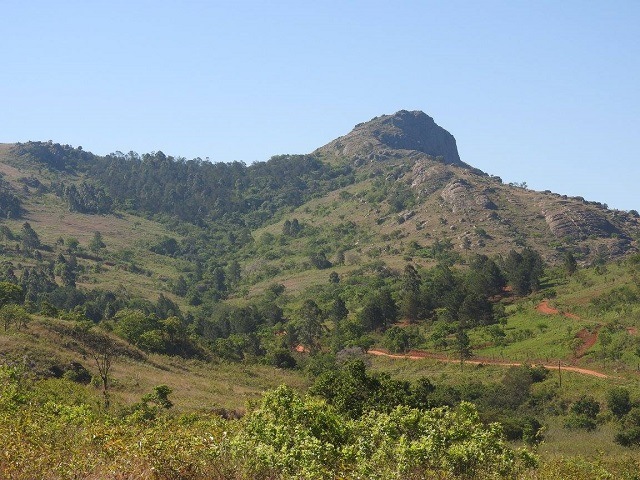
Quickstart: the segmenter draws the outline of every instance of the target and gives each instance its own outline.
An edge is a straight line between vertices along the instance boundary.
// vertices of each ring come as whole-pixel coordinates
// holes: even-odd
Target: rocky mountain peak
[[[432,118],[421,111],[413,111],[401,110],[394,114],[376,117],[367,122],[356,125],[350,133],[335,140],[316,151],[326,155],[354,158],[364,156],[369,159],[389,157],[398,157],[398,151],[406,151],[401,155],[406,157],[408,152],[419,152],[434,157],[440,157],[443,163],[467,167],[460,159],[458,152],[455,138],[448,131],[436,124]]]

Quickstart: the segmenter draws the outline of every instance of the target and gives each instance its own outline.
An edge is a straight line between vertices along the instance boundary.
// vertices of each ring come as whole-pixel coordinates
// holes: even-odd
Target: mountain
[[[181,222],[180,233],[195,227],[205,230],[207,238],[218,243],[217,256],[224,253],[223,263],[265,232],[280,235],[285,221],[294,219],[330,229],[349,221],[358,231],[350,241],[333,242],[325,237],[324,254],[378,252],[381,259],[397,264],[411,246],[417,252],[438,242],[450,243],[453,251],[463,256],[468,253],[505,254],[511,249],[529,246],[540,252],[547,261],[557,264],[568,251],[586,265],[598,258],[613,258],[636,251],[640,225],[637,213],[607,209],[605,204],[546,191],[538,192],[516,185],[504,185],[498,176],[491,176],[461,161],[454,137],[423,112],[402,110],[392,115],[384,115],[355,126],[351,132],[306,155],[282,155],[248,166],[240,163],[224,164],[168,157],[161,152],[140,155],[116,153],[103,158],[66,145],[38,142],[3,146],[0,152],[4,183],[0,184],[0,195],[4,195],[2,215],[29,217],[28,202],[39,195],[52,195],[74,212],[91,214],[123,211],[148,218]],[[202,246],[191,246],[190,260],[208,261],[209,253],[202,254]],[[308,235],[290,239],[301,252],[310,250]],[[20,212],[19,198],[26,205],[27,213]]]
[[[462,161],[454,137],[422,112],[399,111],[358,125],[349,133],[306,155],[280,155],[248,166],[170,157],[161,152],[97,155],[72,146],[43,141],[0,145],[0,372],[10,381],[0,406],[18,423],[5,428],[6,444],[15,446],[5,466],[22,478],[43,476],[23,472],[36,457],[47,473],[52,465],[66,466],[77,441],[60,442],[60,431],[74,421],[90,447],[104,454],[100,438],[116,427],[113,441],[146,465],[179,465],[165,475],[184,475],[184,462],[176,462],[174,443],[167,442],[166,463],[156,463],[141,455],[139,438],[153,438],[167,430],[167,393],[183,416],[174,418],[186,438],[194,438],[198,469],[202,467],[202,438],[212,433],[199,419],[211,418],[222,437],[244,423],[222,424],[219,415],[234,419],[245,401],[255,402],[264,390],[283,383],[328,399],[351,398],[354,387],[365,394],[357,402],[391,411],[398,398],[420,408],[457,404],[462,399],[474,399],[483,422],[501,422],[509,439],[537,443],[543,422],[551,433],[539,449],[554,457],[597,449],[619,459],[623,448],[612,443],[614,429],[625,443],[637,443],[637,350],[640,327],[640,223],[637,212],[612,210],[602,203],[511,185]],[[45,418],[55,442],[42,444],[40,429],[11,444],[26,418]],[[618,424],[607,388],[630,388],[625,404],[632,411]],[[387,352],[400,355],[418,349],[400,365]],[[126,436],[125,431],[145,425],[153,431]],[[221,475],[228,475],[228,457],[223,454]],[[314,412],[328,410],[312,398]],[[572,429],[603,429],[595,434]],[[102,464],[87,464],[87,473]]]
[[[313,152],[325,158],[335,158],[346,157],[358,163],[369,161],[381,161],[424,153],[432,157],[441,157],[441,163],[471,168],[461,161],[457,149],[455,138],[447,131],[435,123],[434,119],[420,111],[410,111],[403,110],[391,115],[385,115],[375,118],[368,122],[358,124],[350,133],[335,140]]]
[[[308,154],[277,156],[248,166],[238,162],[227,164],[170,157],[161,152],[96,155],[79,148],[44,141],[0,145],[0,280],[19,284],[34,308],[47,303],[60,311],[80,311],[95,323],[110,318],[124,308],[135,308],[164,319],[177,314],[210,343],[253,332],[258,325],[286,323],[297,307],[284,301],[275,308],[281,285],[289,295],[303,295],[327,284],[329,268],[333,271],[333,281],[340,278],[360,284],[349,310],[361,310],[360,300],[376,282],[397,279],[408,264],[428,272],[437,265],[454,266],[463,273],[476,254],[487,255],[504,269],[521,251],[534,251],[549,265],[560,266],[569,258],[580,266],[597,265],[637,252],[640,232],[638,213],[607,209],[605,204],[554,193],[529,190],[521,185],[508,185],[460,160],[454,137],[422,112],[399,111],[355,126],[353,131]],[[155,350],[189,356],[207,350],[165,332],[165,340],[155,338]],[[266,295],[270,299],[247,312],[234,310]],[[217,345],[233,358],[243,357],[232,348],[249,348],[249,342],[244,347]],[[236,318],[253,318],[251,325],[240,327]],[[267,347],[254,345],[256,355],[262,355]],[[422,316],[432,315],[437,301]],[[158,332],[165,327],[150,322]]]
[[[499,177],[490,176],[460,160],[454,137],[422,112],[400,111],[392,115],[385,115],[357,125],[351,132],[316,150],[314,154],[330,162],[346,163],[363,172],[408,186],[415,200],[404,212],[396,212],[400,218],[410,221],[402,227],[409,238],[416,238],[410,227],[430,233],[431,237],[451,239],[457,249],[499,253],[508,248],[529,245],[542,252],[549,261],[557,262],[568,249],[588,262],[597,257],[616,257],[636,250],[639,225],[637,213],[611,210],[601,203],[549,192],[536,192],[519,185],[504,185]],[[384,220],[385,216],[379,216],[377,222]]]

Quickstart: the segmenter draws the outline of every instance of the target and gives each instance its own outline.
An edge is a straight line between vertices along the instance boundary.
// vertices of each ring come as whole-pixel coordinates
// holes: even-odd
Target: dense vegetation
[[[75,354],[71,363],[20,347],[3,353],[0,436],[8,447],[0,463],[3,478],[33,478],[53,464],[52,478],[127,476],[173,478],[587,478],[593,463],[545,459],[539,468],[534,453],[556,425],[568,434],[603,435],[613,449],[640,445],[640,394],[630,383],[571,392],[562,388],[563,377],[549,366],[569,362],[631,377],[640,353],[640,292],[638,255],[610,264],[603,253],[586,269],[583,253],[559,242],[563,261],[550,264],[511,226],[516,239],[499,255],[476,254],[468,238],[424,232],[418,240],[406,239],[405,227],[421,195],[398,179],[409,170],[407,165],[359,170],[345,163],[329,165],[312,155],[280,156],[250,166],[167,157],[161,152],[142,155],[117,153],[104,157],[53,143],[30,142],[14,148],[28,175],[0,184],[0,326],[8,345],[26,338],[41,342],[42,329]],[[239,420],[227,410],[172,413],[171,385],[159,385],[136,403],[123,399],[126,388],[112,371],[120,363],[160,365],[155,358],[178,358],[186,364],[238,365],[249,378],[253,368],[273,367],[305,378],[308,392],[282,387],[270,391]],[[456,362],[456,373],[407,376],[389,373],[369,358],[367,351],[402,355],[415,350],[444,362]],[[382,233],[376,236],[340,210],[340,204],[367,205]],[[619,462],[602,470],[621,479],[635,468],[635,462]],[[523,364],[492,375],[470,362]],[[78,238],[63,229],[68,217],[92,226]],[[556,302],[557,314],[547,317],[535,309],[544,298]],[[472,228],[479,245],[492,239],[483,227]],[[315,201],[332,193],[331,202]]]
[[[354,419],[347,419],[320,399],[301,396],[284,386],[267,393],[261,402],[240,421],[230,421],[208,414],[173,416],[163,413],[172,406],[168,396],[172,390],[162,384],[143,397],[140,402],[116,415],[96,410],[86,392],[67,381],[35,382],[19,369],[4,366],[0,370],[0,431],[4,452],[0,462],[0,473],[3,478],[35,478],[47,471],[48,478],[82,478],[95,475],[105,478],[139,477],[195,479],[266,478],[428,478],[435,475],[441,478],[509,478],[535,465],[535,457],[523,450],[514,452],[502,439],[499,425],[483,426],[472,404],[462,403],[454,409],[445,407],[428,411],[400,406],[386,413],[373,411]]]

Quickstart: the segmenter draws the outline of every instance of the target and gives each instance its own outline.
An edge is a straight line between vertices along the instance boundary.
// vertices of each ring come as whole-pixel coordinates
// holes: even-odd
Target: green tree
[[[173,293],[181,297],[187,296],[186,295],[188,291],[188,285],[184,276],[183,275],[179,275],[174,285],[173,289]]]
[[[67,250],[69,253],[73,253],[77,251],[79,247],[79,242],[77,238],[73,237],[69,237],[65,242],[66,246],[67,246]]]
[[[424,340],[415,326],[405,327],[393,326],[386,331],[382,342],[385,348],[394,353],[403,353],[417,346],[417,345]]]
[[[577,401],[572,404],[569,414],[565,420],[564,424],[566,428],[573,429],[583,429],[591,431],[597,427],[596,418],[600,410],[600,404],[591,396],[582,395]]]
[[[41,247],[39,236],[27,221],[22,225],[21,234],[21,241],[22,247],[26,252],[30,252]]]
[[[469,337],[465,330],[465,327],[462,323],[458,328],[456,333],[454,347],[460,363],[462,370],[464,367],[464,362],[472,356],[472,351]]]
[[[104,242],[101,234],[99,231],[95,231],[93,236],[89,244],[89,248],[93,253],[97,255],[102,249],[106,248],[106,244]]]
[[[385,330],[389,324],[396,320],[398,311],[396,304],[390,293],[386,288],[377,293],[369,296],[365,301],[363,308],[359,314],[359,319],[366,331]]]
[[[468,325],[477,326],[485,326],[494,323],[493,306],[486,298],[476,294],[470,294],[465,297],[458,310],[458,319]]]
[[[606,397],[608,409],[619,419],[620,419],[630,411],[632,407],[629,390],[622,387],[615,387],[608,391]]]
[[[67,263],[60,264],[59,273],[64,286],[69,287],[76,288],[76,274],[73,268]]]
[[[113,330],[114,333],[131,343],[143,349],[151,351],[158,351],[162,336],[158,331],[162,332],[162,325],[157,316],[153,314],[149,315],[140,310],[124,309],[118,312],[114,317],[115,324]]]
[[[500,294],[506,284],[505,279],[500,269],[496,263],[485,255],[476,255],[471,259],[469,270],[466,276],[466,282],[467,289],[473,293],[481,296],[488,297]]]
[[[16,304],[21,302],[23,298],[23,289],[18,285],[12,283],[6,282],[0,282],[0,307],[9,304]]]
[[[567,251],[564,255],[563,260],[563,266],[567,275],[572,276],[577,270],[577,262],[574,256],[571,252]]]
[[[226,272],[226,278],[230,286],[235,286],[241,279],[242,270],[240,265],[238,261],[234,259],[227,265]]]
[[[169,400],[168,396],[174,391],[165,384],[154,387],[153,392],[149,394],[145,394],[142,399],[142,401],[148,403],[152,403],[160,407],[165,409],[169,409],[173,407],[173,403]]]
[[[12,324],[19,330],[24,327],[28,323],[30,316],[23,307],[13,304],[4,304],[0,309],[0,321],[2,323],[6,332]]]
[[[313,353],[319,349],[319,341],[322,335],[324,328],[323,326],[324,314],[315,301],[307,298],[297,312],[297,320],[295,324],[295,328],[298,340]]]
[[[102,384],[102,390],[105,410],[110,407],[110,399],[111,373],[114,361],[127,353],[127,349],[123,344],[104,332],[93,328],[93,324],[89,324],[88,328],[76,328],[73,332],[73,336],[85,349],[84,353],[93,359],[94,363],[98,370],[98,375]]]
[[[292,225],[290,220],[287,219],[283,224],[282,234],[286,236],[290,236],[292,235],[291,226]]]
[[[401,297],[400,308],[401,314],[411,322],[415,322],[419,316],[421,307],[420,298],[421,285],[422,281],[420,276],[416,269],[411,265],[406,265],[403,274],[401,282]]]
[[[333,321],[337,323],[346,318],[349,312],[343,299],[338,296],[332,303],[329,310],[329,316]]]
[[[540,281],[544,268],[544,264],[540,255],[530,248],[525,248],[521,253],[511,250],[503,263],[503,268],[508,281],[517,295],[526,295],[539,289]]]

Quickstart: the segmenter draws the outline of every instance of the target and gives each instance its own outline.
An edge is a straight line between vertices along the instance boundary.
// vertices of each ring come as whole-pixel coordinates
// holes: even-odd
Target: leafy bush
[[[608,391],[607,396],[607,405],[610,411],[619,419],[620,419],[630,411],[632,407],[629,391],[626,389],[619,386]]]
[[[243,430],[232,442],[234,454],[242,459],[244,473],[256,478],[339,478],[404,479],[419,474],[421,478],[429,477],[480,478],[484,475],[511,477],[523,468],[535,465],[535,458],[526,451],[514,452],[505,444],[499,424],[484,426],[472,404],[462,403],[456,410],[444,407],[428,411],[399,406],[385,414],[372,410],[361,417],[345,422],[336,410],[322,400],[301,398],[290,389],[284,386],[266,394],[259,408],[249,414]]]

